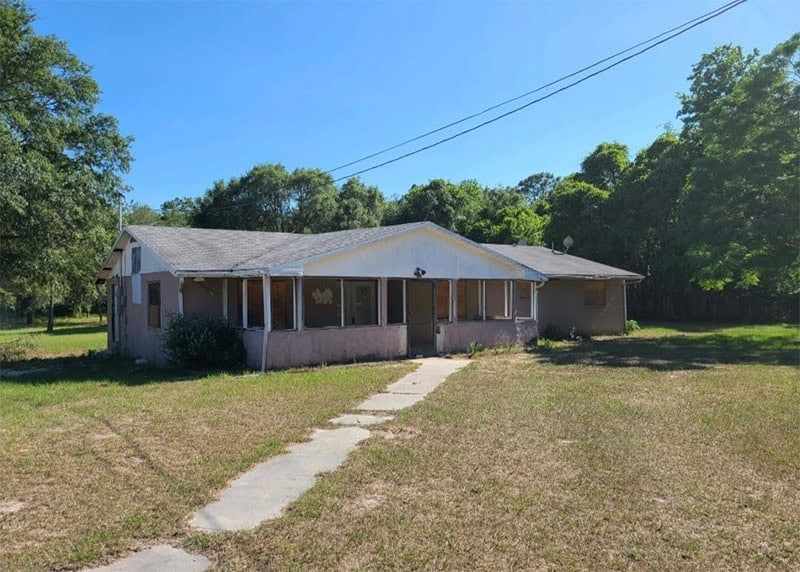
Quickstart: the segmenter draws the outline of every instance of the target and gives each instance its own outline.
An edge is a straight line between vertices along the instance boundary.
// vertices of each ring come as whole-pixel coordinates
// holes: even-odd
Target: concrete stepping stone
[[[338,468],[356,446],[370,435],[369,431],[360,427],[343,427],[331,430],[316,430],[308,442],[292,445],[288,452],[258,465],[235,480],[222,494],[221,498],[196,512],[190,522],[192,528],[209,531],[235,531],[255,528],[265,520],[280,516],[286,507],[314,485],[318,474]]]
[[[110,565],[92,569],[87,569],[83,572],[201,572],[210,567],[210,560],[200,555],[194,555],[168,545],[159,545],[135,554]]]
[[[397,411],[411,406],[425,398],[425,395],[419,394],[381,393],[372,396],[355,408],[362,411]]]
[[[367,426],[373,425],[389,421],[395,418],[393,416],[387,415],[387,416],[360,414],[345,414],[329,420],[332,423],[342,425]]]

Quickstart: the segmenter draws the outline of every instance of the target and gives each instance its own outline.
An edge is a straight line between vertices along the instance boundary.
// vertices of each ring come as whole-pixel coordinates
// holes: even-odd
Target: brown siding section
[[[578,331],[592,335],[609,334],[620,334],[624,332],[624,307],[625,285],[623,280],[606,280],[605,306],[586,306],[584,295],[584,280],[575,280],[555,279],[547,282],[538,292],[538,300],[540,332],[552,324],[566,334],[574,327]]]

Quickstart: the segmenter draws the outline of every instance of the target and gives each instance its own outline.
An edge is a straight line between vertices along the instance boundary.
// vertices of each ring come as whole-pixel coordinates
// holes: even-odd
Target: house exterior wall
[[[386,326],[372,326],[305,330],[299,331],[273,331],[269,333],[268,344],[268,366],[272,369],[278,369],[324,363],[339,363],[357,360],[393,359],[403,357],[407,354],[407,327],[403,325],[390,325]],[[259,370],[261,366],[263,330],[242,330],[242,337],[247,353],[247,366]]]
[[[437,328],[437,350],[442,353],[466,352],[472,342],[476,342],[487,347],[491,347],[506,344],[529,343],[539,336],[536,320],[508,320],[465,321],[439,324]]]
[[[123,302],[120,314],[120,342],[119,349],[123,354],[144,358],[151,362],[161,364],[165,363],[166,359],[161,348],[161,335],[167,326],[170,314],[177,313],[179,309],[178,298],[178,279],[167,272],[154,272],[140,275],[142,283],[142,300],[140,304],[133,304],[132,299],[131,276],[124,276],[120,278],[123,291]],[[161,282],[161,328],[152,328],[147,325],[148,310],[147,289],[147,284],[156,281]],[[110,298],[111,287],[108,290]],[[109,323],[109,337],[111,320]]]
[[[625,325],[624,308],[625,284],[623,280],[606,280],[606,302],[604,306],[584,306],[584,280],[573,280],[561,279],[548,281],[538,292],[539,317],[540,331],[552,324],[564,333],[568,333],[573,327],[578,331],[594,335],[623,333]]]

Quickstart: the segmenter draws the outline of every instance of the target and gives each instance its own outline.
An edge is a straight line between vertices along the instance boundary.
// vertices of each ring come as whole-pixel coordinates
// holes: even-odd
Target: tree
[[[800,228],[797,217],[800,210],[798,167],[800,163],[800,34],[796,34],[764,57],[739,59],[740,51],[727,47],[725,53],[730,57],[713,59],[716,69],[705,69],[698,77],[726,78],[736,76],[716,100],[702,107],[695,104],[691,115],[693,140],[703,151],[692,166],[682,204],[683,230],[690,242],[689,254],[696,267],[693,279],[704,289],[721,290],[730,285],[742,289],[764,286],[775,292],[796,295],[800,290],[800,261],[797,248],[800,243]],[[696,102],[709,92],[716,94],[721,90],[710,90],[704,82],[692,84],[693,92],[681,100]]]
[[[617,186],[629,164],[628,146],[615,142],[610,143],[605,142],[598,145],[581,163],[581,171],[576,175],[579,179],[601,189],[613,191]]]
[[[557,186],[562,179],[548,172],[540,172],[531,175],[519,182],[516,187],[517,191],[523,195],[527,199],[529,203],[534,203],[545,199]]]
[[[562,241],[568,235],[574,238],[574,246],[571,252],[589,258],[606,259],[609,236],[605,207],[609,196],[609,192],[577,179],[568,177],[562,181],[549,197],[550,211],[550,219],[544,234],[545,244],[552,245],[558,249],[562,249]]]
[[[228,181],[215,181],[213,185],[190,211],[191,225],[203,228],[219,228],[287,232],[291,230],[291,191],[289,187],[289,173],[282,164],[262,164],[254,167],[241,178],[233,178]]]
[[[485,243],[495,243],[514,244],[523,240],[530,244],[541,244],[543,239],[543,233],[546,222],[546,217],[539,216],[532,207],[528,205],[526,197],[516,188],[497,188],[484,190],[483,206],[476,219],[467,229],[466,236],[475,241]]]
[[[37,292],[46,291],[50,313],[48,329],[52,329],[53,304],[67,289],[69,277],[79,274],[87,283],[101,262],[114,228],[112,206],[125,188],[120,177],[129,168],[131,139],[119,134],[116,118],[95,111],[101,91],[89,72],[89,68],[70,52],[65,43],[52,36],[38,36],[33,29],[34,14],[20,1],[0,0],[0,182],[0,266],[3,270],[2,283],[13,287],[24,298],[35,301]],[[90,265],[92,274],[83,276]]]
[[[335,218],[337,213],[337,190],[331,176],[327,173],[319,169],[296,169],[289,178],[288,186],[294,209],[291,218],[291,228],[293,232],[306,233],[316,233],[332,231],[336,228]]]
[[[455,232],[464,233],[476,219],[483,204],[483,191],[479,184],[473,180],[463,181],[457,184],[443,179],[433,179],[424,185],[413,185],[406,195],[401,198],[399,206],[398,222],[406,222],[429,221]]]
[[[359,178],[351,178],[344,183],[338,194],[338,210],[334,221],[339,230],[379,226],[384,213],[384,197],[376,186],[366,186]]]
[[[161,215],[155,210],[149,206],[141,203],[131,202],[123,207],[123,223],[127,225],[158,225],[161,221]]]

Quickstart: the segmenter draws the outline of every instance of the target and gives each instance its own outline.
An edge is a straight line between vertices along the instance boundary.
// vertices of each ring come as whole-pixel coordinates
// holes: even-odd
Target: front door
[[[407,288],[408,336],[409,356],[414,357],[418,355],[432,355],[436,353],[435,332],[434,282],[425,280],[410,280],[406,282]]]

